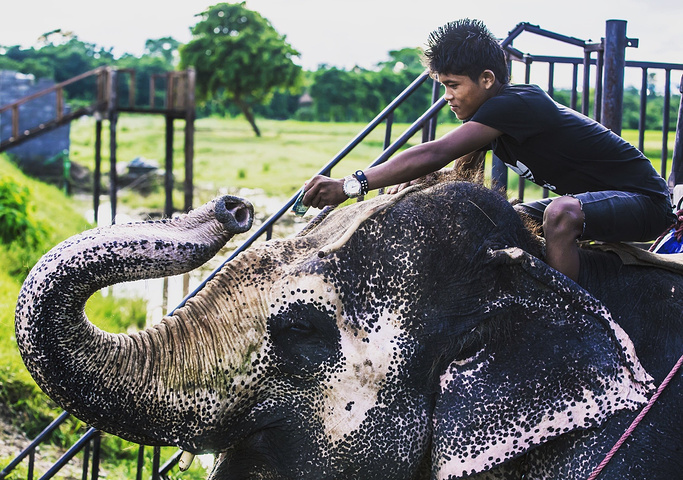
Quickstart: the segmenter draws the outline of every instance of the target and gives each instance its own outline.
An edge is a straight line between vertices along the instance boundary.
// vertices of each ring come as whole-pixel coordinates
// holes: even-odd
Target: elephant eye
[[[315,329],[311,322],[306,319],[302,318],[293,318],[290,323],[283,326],[283,329],[287,329],[293,333],[302,334],[309,334],[314,333]]]
[[[303,300],[298,300],[283,308],[280,312],[270,317],[269,322],[269,328],[273,345],[273,351],[281,363],[279,367],[284,371],[300,374],[304,372],[316,372],[322,363],[331,361],[339,355],[340,334],[336,325],[336,320],[334,315],[317,304],[308,303]]]

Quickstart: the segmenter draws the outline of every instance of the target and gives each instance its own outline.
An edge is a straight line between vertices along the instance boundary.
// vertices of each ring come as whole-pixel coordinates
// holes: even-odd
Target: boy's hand
[[[414,180],[412,181],[403,183],[389,187],[384,191],[388,194],[395,194],[408,187],[418,182]]]
[[[327,205],[337,205],[349,199],[343,191],[343,179],[334,179],[321,175],[317,175],[304,185],[305,194],[303,200],[303,204],[309,206],[316,208],[322,208]]]

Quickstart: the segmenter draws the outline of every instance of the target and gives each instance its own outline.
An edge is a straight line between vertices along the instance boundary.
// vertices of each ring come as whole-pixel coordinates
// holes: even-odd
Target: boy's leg
[[[546,242],[546,262],[551,266],[573,280],[578,282],[580,264],[577,240],[583,233],[585,218],[579,199],[569,196],[555,198],[545,209],[543,219],[543,229]]]
[[[638,193],[615,191],[601,191],[584,193],[552,199],[546,199],[516,205],[515,208],[537,221],[543,220],[544,235],[546,239],[546,262],[571,278],[579,271],[578,258],[578,248],[575,240],[577,235],[573,228],[578,229],[578,235],[583,240],[597,240],[609,242],[626,241],[651,241],[671,226],[676,219],[668,197],[650,197]],[[546,216],[547,211],[552,204],[553,211]],[[581,213],[576,212],[577,205]]]

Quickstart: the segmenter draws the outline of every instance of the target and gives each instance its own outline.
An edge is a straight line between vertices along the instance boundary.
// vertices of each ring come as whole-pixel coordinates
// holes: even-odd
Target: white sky
[[[389,51],[407,47],[422,47],[429,33],[446,22],[464,17],[481,19],[497,37],[504,38],[519,22],[529,22],[549,31],[597,42],[604,36],[606,19],[627,20],[627,37],[640,39],[639,49],[627,48],[627,60],[683,63],[683,51],[680,47],[680,26],[683,21],[683,0],[572,0],[554,1],[532,0],[280,0],[246,0],[246,7],[261,12],[301,55],[297,63],[312,71],[320,64],[349,68],[358,65],[367,68],[387,59]],[[113,2],[97,0],[0,0],[0,45],[32,46],[41,34],[58,28],[73,32],[83,41],[107,48],[113,47],[116,56],[126,53],[141,54],[147,39],[171,36],[182,42],[190,40],[189,28],[197,22],[196,14],[219,2],[202,0],[118,0]],[[525,53],[582,56],[579,47],[569,47],[525,32],[513,45]],[[678,84],[679,77],[674,75],[672,81]]]

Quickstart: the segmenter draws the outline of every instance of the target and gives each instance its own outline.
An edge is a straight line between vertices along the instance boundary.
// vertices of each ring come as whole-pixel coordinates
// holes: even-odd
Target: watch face
[[[357,179],[353,178],[345,179],[344,186],[344,190],[347,195],[358,195],[361,190],[361,184]]]

